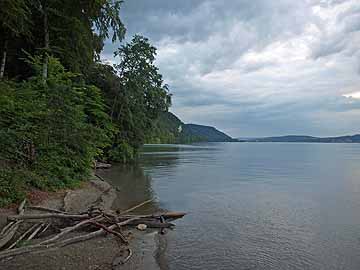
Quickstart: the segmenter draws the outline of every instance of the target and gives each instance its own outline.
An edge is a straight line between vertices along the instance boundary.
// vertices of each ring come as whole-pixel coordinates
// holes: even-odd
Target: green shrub
[[[135,149],[127,143],[126,142],[122,142],[115,147],[109,151],[109,155],[110,159],[116,162],[118,162],[125,163],[134,161],[137,155],[137,153]]]
[[[113,131],[109,118],[105,112],[105,106],[99,90],[95,87],[76,82],[76,75],[66,72],[57,59],[49,58],[49,76],[46,84],[44,84],[40,75],[22,83],[6,82],[0,82],[0,144],[0,159],[7,164],[2,167],[0,177],[2,204],[13,202],[23,197],[26,186],[32,186],[37,188],[53,190],[68,187],[74,187],[89,176],[94,159],[102,156],[102,149],[110,145]],[[31,58],[36,70],[40,70],[37,58]],[[33,176],[25,181],[22,176],[25,171]]]
[[[6,169],[2,168],[0,171],[0,208],[7,205],[18,201],[24,198],[25,196],[26,176],[23,171],[19,170],[10,169]]]

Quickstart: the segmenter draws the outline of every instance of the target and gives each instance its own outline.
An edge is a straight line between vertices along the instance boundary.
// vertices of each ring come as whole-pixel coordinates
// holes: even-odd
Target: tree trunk
[[[5,69],[7,56],[7,47],[8,41],[6,40],[4,44],[4,49],[1,63],[0,72],[0,80],[2,80],[4,76]]]
[[[43,11],[44,33],[44,60],[42,74],[43,81],[45,84],[48,76],[48,52],[50,51],[49,36],[48,13],[47,15],[47,12],[46,7],[42,7]]]
[[[111,121],[112,123],[113,119],[113,116],[114,112],[118,97],[118,95],[116,95],[116,96],[113,103],[110,116],[111,116],[110,122]]]

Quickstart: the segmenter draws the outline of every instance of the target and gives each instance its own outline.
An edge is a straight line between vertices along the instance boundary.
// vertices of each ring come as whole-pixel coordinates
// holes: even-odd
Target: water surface
[[[360,144],[232,143],[221,143],[192,146],[147,146],[141,159],[140,166],[125,166],[114,168],[105,175],[125,193],[124,200],[132,204],[154,197],[157,203],[151,207],[188,212],[188,216],[176,222],[177,226],[175,232],[169,232],[161,241],[160,251],[157,253],[160,269],[272,269],[276,270],[289,269],[344,269],[355,270],[360,269]]]

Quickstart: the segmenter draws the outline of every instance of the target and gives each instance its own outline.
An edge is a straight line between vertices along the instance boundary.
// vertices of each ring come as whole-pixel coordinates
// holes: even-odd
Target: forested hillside
[[[148,143],[183,143],[206,142],[226,142],[235,141],[231,137],[213,127],[191,124],[186,124],[181,121],[177,116],[170,112],[163,112],[155,122],[155,126],[153,131],[150,135],[147,140]]]
[[[236,141],[226,134],[220,131],[213,127],[209,126],[200,125],[194,124],[187,124],[186,127],[187,132],[193,135],[194,136],[198,136],[204,138],[205,138],[206,141],[211,142],[231,142]]]
[[[120,16],[122,1],[108,0],[90,0],[86,1],[74,0],[1,0],[0,5],[0,145],[0,206],[20,200],[31,189],[36,188],[47,190],[76,186],[80,181],[87,179],[95,160],[126,162],[134,160],[139,149],[154,128],[153,124],[162,112],[166,112],[171,103],[171,96],[155,64],[156,50],[144,36],[134,36],[128,44],[122,42],[125,35],[125,29]],[[109,38],[119,48],[114,52],[117,64],[113,66],[101,62],[100,57],[104,44]]]
[[[162,112],[159,117],[154,123],[154,129],[149,135],[147,139],[147,143],[160,143],[164,144],[169,143],[190,143],[206,141],[206,138],[192,134],[186,127],[186,126],[178,117],[173,114],[169,112]]]

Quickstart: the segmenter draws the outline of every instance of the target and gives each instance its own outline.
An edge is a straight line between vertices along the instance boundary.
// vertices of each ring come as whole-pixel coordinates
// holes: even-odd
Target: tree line
[[[166,112],[171,104],[171,94],[154,62],[156,57],[156,49],[147,38],[137,35],[127,43],[123,42],[126,30],[120,16],[123,1],[108,0],[1,0],[0,5],[0,171],[0,206],[22,199],[31,188],[50,190],[75,186],[88,177],[95,160],[129,162],[136,159],[138,151],[154,128],[154,121],[161,113]],[[107,39],[120,46],[113,54],[117,57],[116,66],[100,62],[100,55]]]

